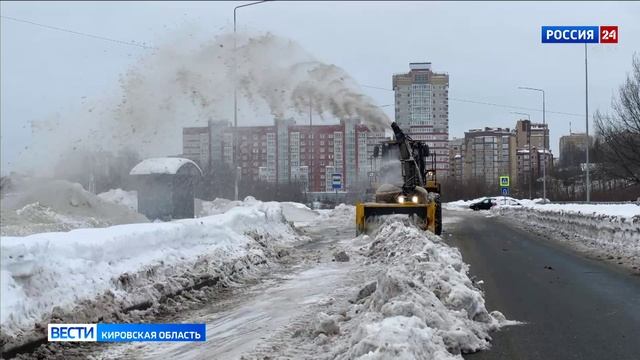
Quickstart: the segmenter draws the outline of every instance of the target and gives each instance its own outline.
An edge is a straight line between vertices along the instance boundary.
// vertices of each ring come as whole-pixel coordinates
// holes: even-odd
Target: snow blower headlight
[[[405,201],[405,197],[402,195],[400,195],[397,200],[398,200],[398,203],[403,204]]]
[[[411,199],[413,203],[418,203],[418,197],[414,195],[413,197],[412,195],[412,199]]]

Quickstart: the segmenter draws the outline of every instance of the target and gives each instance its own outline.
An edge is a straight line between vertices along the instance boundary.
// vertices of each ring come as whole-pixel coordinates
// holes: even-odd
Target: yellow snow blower
[[[440,200],[440,184],[436,181],[435,154],[430,154],[428,145],[422,142],[414,140],[407,136],[395,122],[391,124],[396,139],[382,144],[382,163],[394,156],[398,156],[401,166],[400,170],[403,182],[401,185],[383,184],[375,192],[375,202],[356,203],[356,230],[357,235],[369,232],[373,224],[378,222],[382,215],[408,214],[421,229],[430,231],[438,235],[442,233],[442,212]],[[431,157],[431,166],[427,168],[427,157]],[[383,174],[384,169],[380,169]]]

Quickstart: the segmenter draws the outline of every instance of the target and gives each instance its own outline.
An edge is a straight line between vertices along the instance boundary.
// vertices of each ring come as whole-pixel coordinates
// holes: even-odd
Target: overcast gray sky
[[[517,118],[511,111],[530,112],[533,121],[542,121],[541,112],[482,105],[461,101],[467,100],[541,109],[540,96],[536,93],[517,90],[517,86],[541,87],[547,91],[547,110],[584,115],[584,52],[582,44],[540,44],[540,26],[545,25],[619,25],[620,41],[617,45],[594,44],[589,47],[590,110],[608,110],[612,94],[623,81],[630,67],[632,54],[640,49],[640,3],[634,2],[293,2],[268,2],[239,10],[239,28],[256,32],[268,31],[295,40],[320,60],[342,67],[362,85],[391,88],[391,74],[408,71],[408,62],[431,61],[435,70],[450,74],[450,137],[462,137],[467,129],[489,126],[513,127]],[[7,173],[20,152],[30,144],[29,122],[56,114],[61,116],[77,107],[85,97],[95,99],[117,91],[119,77],[139,58],[150,50],[43,28],[1,18],[1,112],[2,172]],[[151,46],[178,29],[194,27],[202,39],[231,28],[234,7],[242,2],[1,2],[2,15],[121,40],[143,42]],[[550,125],[552,150],[557,154],[559,136],[568,133],[570,120],[574,132],[584,130],[584,117],[547,113],[547,121]],[[363,91],[380,105],[393,104],[393,92],[365,87]],[[393,117],[393,107],[386,107],[387,114]]]

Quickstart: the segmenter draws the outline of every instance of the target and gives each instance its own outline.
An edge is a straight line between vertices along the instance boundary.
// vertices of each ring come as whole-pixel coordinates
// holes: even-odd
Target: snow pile
[[[483,197],[471,200],[461,200],[445,203],[443,204],[443,208],[450,210],[470,210],[469,207],[472,204],[482,201],[486,199],[491,199],[494,204],[494,207],[511,206],[523,206],[536,204],[540,199],[529,200],[527,199],[517,199],[507,196],[497,196],[493,197]]]
[[[65,231],[78,228],[95,227],[103,227],[118,224],[149,222],[144,216],[123,206],[111,203],[83,189],[81,184],[60,180],[12,177],[12,186],[2,187],[2,207],[0,233],[4,235],[21,236],[42,232]]]
[[[279,248],[303,240],[284,217],[282,207],[277,203],[264,203],[251,199],[223,214],[195,219],[180,220],[171,222],[122,225],[97,229],[81,229],[63,233],[49,233],[20,237],[2,237],[0,245],[1,295],[0,324],[1,342],[16,343],[16,338],[32,336],[32,328],[41,337],[44,333],[45,324],[53,320],[72,323],[95,322],[100,318],[146,303],[155,303],[160,299],[203,284],[223,282],[231,275],[244,273],[281,255]]]
[[[138,206],[137,191],[127,191],[117,188],[119,189],[114,189],[98,194],[98,197],[105,201],[116,204],[120,205],[125,206],[130,209],[137,212]]]
[[[536,230],[551,234],[553,239],[565,242],[569,245],[594,256],[611,260],[634,269],[640,268],[640,206],[633,204],[526,204],[522,207],[502,207],[491,210],[500,215],[513,217]]]
[[[222,198],[217,198],[212,201],[208,201],[197,199],[195,204],[197,213],[199,217],[212,215],[223,214],[236,207],[241,206],[250,206],[258,201],[249,195],[244,201],[235,201]],[[315,220],[318,216],[318,212],[311,209],[304,204],[292,202],[273,202],[272,204],[278,204],[282,209],[283,214],[286,220],[297,226],[304,226]],[[265,204],[271,204],[270,201]]]
[[[244,203],[241,201],[234,201],[222,198],[217,198],[212,201],[208,201],[199,199],[195,199],[196,214],[200,217],[208,216],[213,215],[222,214],[233,208],[237,206],[240,206]]]
[[[552,204],[539,204],[534,201],[531,203],[524,202],[524,200],[520,200],[524,206],[533,210],[545,212],[554,212],[562,214],[581,214],[587,216],[609,216],[625,218],[632,218],[635,216],[640,216],[640,206],[632,203],[622,204],[594,204],[574,203]]]
[[[349,334],[346,338],[337,337],[332,347],[335,351],[332,357],[344,359],[462,359],[461,354],[490,348],[490,331],[516,322],[507,321],[501,313],[496,311],[490,313],[486,310],[482,293],[473,284],[468,275],[468,266],[462,260],[460,252],[442,242],[440,237],[420,230],[406,222],[390,219],[378,231],[373,240],[366,236],[359,238],[366,243],[362,249],[366,265],[380,266],[382,270],[375,281],[362,288],[350,308],[342,318],[340,333]],[[327,327],[327,317],[319,317],[319,321],[323,321]]]
[[[311,209],[307,206],[303,204],[292,202],[282,202],[281,205],[283,210],[283,214],[287,220],[293,223],[297,227],[302,226],[306,226],[315,221],[317,221],[318,216],[319,216],[318,212]]]
[[[333,209],[327,210],[317,210],[320,215],[318,221],[330,222],[332,226],[333,225],[342,227],[352,225],[355,229],[355,206],[341,203]]]

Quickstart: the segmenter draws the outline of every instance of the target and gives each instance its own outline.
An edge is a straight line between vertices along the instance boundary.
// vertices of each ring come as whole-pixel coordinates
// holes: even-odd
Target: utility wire
[[[457,98],[449,97],[449,100],[468,103],[498,107],[513,109],[517,109],[524,110],[541,112],[542,110],[534,108],[530,108],[510,105],[493,103],[473,100]],[[582,117],[584,116],[584,114],[580,114],[563,112],[546,110],[546,113],[560,114],[562,115]],[[364,85],[359,85],[362,87],[375,89],[393,92],[394,90],[386,88],[374,86]]]
[[[77,31],[39,23],[31,21],[8,16],[0,15],[1,18],[32,25],[44,28],[68,33],[116,43],[123,45],[126,45],[138,47],[146,49],[157,49],[157,48],[140,44],[133,42],[129,42],[97,35]],[[468,103],[498,107],[513,109],[516,109],[541,112],[540,109],[501,104],[480,101],[450,97],[449,100]],[[546,112],[556,114],[572,116],[585,116],[582,114],[571,113],[547,110]],[[361,85],[362,87],[375,89],[393,92],[395,90],[381,87],[366,85]],[[382,105],[385,107],[390,105]]]
[[[92,38],[112,42],[117,43],[122,45],[126,45],[138,47],[146,49],[158,49],[155,47],[148,46],[141,44],[106,37],[77,31],[44,24],[22,19],[20,19],[8,16],[0,15],[1,18],[32,25],[44,28],[73,34]]]

